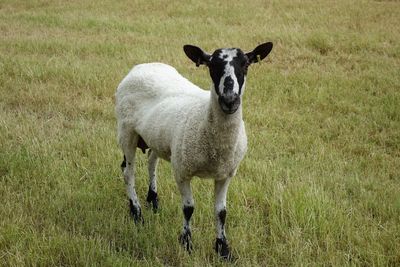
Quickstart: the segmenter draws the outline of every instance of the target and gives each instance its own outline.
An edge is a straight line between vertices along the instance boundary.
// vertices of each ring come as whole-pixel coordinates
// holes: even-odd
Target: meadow
[[[0,266],[7,266],[280,266],[400,266],[400,1],[255,0],[251,1],[90,1],[0,0]],[[196,205],[192,221],[194,252],[189,256],[179,245],[178,238],[183,220],[180,197],[168,162],[160,162],[158,170],[159,214],[144,208],[144,225],[136,226],[130,217],[120,165],[123,156],[116,142],[116,122],[114,112],[114,92],[120,82],[134,64],[157,61],[172,65],[186,77],[207,90],[211,85],[206,68],[196,68],[182,51],[184,44],[197,45],[210,52],[221,47],[239,47],[247,51],[265,41],[273,41],[274,47],[267,61],[250,67],[244,99],[244,118],[249,142],[247,154],[229,188],[228,197],[227,235],[237,260],[231,264],[221,261],[213,250],[215,236],[212,181],[194,179],[192,185]],[[137,192],[143,204],[147,191],[147,156],[138,151]]]

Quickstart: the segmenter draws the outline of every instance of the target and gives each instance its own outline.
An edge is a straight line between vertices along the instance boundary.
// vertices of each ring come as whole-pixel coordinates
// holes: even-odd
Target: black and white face
[[[214,52],[211,57],[208,65],[211,78],[212,79],[215,91],[218,96],[218,102],[223,112],[227,114],[232,114],[236,112],[240,105],[241,101],[241,96],[244,90],[247,71],[249,64],[248,58],[240,49],[234,48],[228,49],[219,49]]]
[[[218,97],[218,102],[222,111],[227,114],[232,114],[236,112],[240,106],[241,102],[241,97],[244,91],[248,66],[265,58],[270,52],[272,48],[272,43],[268,42],[258,46],[258,47],[251,52],[245,54],[240,48],[230,48],[218,49],[211,55],[204,52],[199,48],[195,46],[187,45],[184,46],[184,50],[187,56],[198,66],[203,64],[208,66],[214,89]]]

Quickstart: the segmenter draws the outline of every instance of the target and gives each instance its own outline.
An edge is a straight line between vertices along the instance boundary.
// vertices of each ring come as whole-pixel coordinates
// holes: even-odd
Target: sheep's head
[[[271,42],[267,42],[258,46],[252,52],[244,53],[240,48],[230,48],[218,49],[212,54],[208,54],[198,47],[190,45],[184,45],[184,51],[186,54],[197,66],[204,65],[208,66],[211,78],[213,82],[214,89],[218,97],[218,103],[224,113],[228,114],[232,114],[236,112],[240,105],[242,95],[244,90],[246,77],[248,66],[262,60],[269,54],[272,49],[273,45]]]

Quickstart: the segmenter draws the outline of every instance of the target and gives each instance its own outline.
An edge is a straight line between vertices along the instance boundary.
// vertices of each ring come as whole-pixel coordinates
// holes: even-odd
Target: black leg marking
[[[179,240],[181,244],[190,254],[193,249],[192,242],[191,230],[190,229],[189,222],[194,210],[194,207],[192,206],[184,206],[183,211],[186,223],[183,231],[179,238]]]
[[[191,240],[192,239],[191,232],[189,228],[185,228],[184,232],[179,236],[179,241],[181,244],[185,249],[187,251],[188,251],[190,254],[193,249],[192,243]]]
[[[227,213],[225,208],[218,213],[218,218],[219,220],[222,233],[222,238],[217,238],[216,240],[215,249],[218,254],[222,257],[222,259],[229,261],[233,261],[234,259],[230,251],[228,243],[224,235],[224,229],[226,217]]]
[[[134,205],[131,199],[129,199],[130,213],[134,220],[135,224],[138,224],[140,221],[143,225],[144,221],[144,220],[142,216],[140,207]]]
[[[225,237],[221,238],[217,238],[216,240],[215,249],[218,254],[222,257],[222,259],[229,261],[233,261],[234,259],[231,253],[226,239],[225,240]]]
[[[147,199],[146,199],[149,204],[151,203],[152,205],[153,212],[156,213],[158,209],[158,196],[156,192],[152,190],[150,186],[149,187],[148,193],[147,195]]]
[[[193,213],[194,209],[194,207],[192,206],[184,206],[183,211],[185,218],[185,219],[187,222],[188,224],[189,222],[189,221]]]
[[[121,164],[121,168],[123,172],[126,167],[126,158],[124,154],[124,158],[122,163]]]
[[[221,210],[218,214],[218,217],[220,221],[222,229],[224,228],[226,216],[227,212],[226,214],[226,209]]]

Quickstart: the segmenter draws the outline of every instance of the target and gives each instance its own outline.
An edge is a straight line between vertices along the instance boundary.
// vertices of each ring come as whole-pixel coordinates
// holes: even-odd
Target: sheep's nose
[[[235,93],[231,92],[230,93],[221,95],[218,100],[219,100],[219,104],[223,112],[227,113],[228,114],[233,114],[239,108],[241,100],[239,95]]]
[[[221,99],[224,104],[229,108],[231,108],[238,99],[239,98],[238,94],[234,93],[229,93],[231,94],[226,94],[221,96],[222,99]]]

